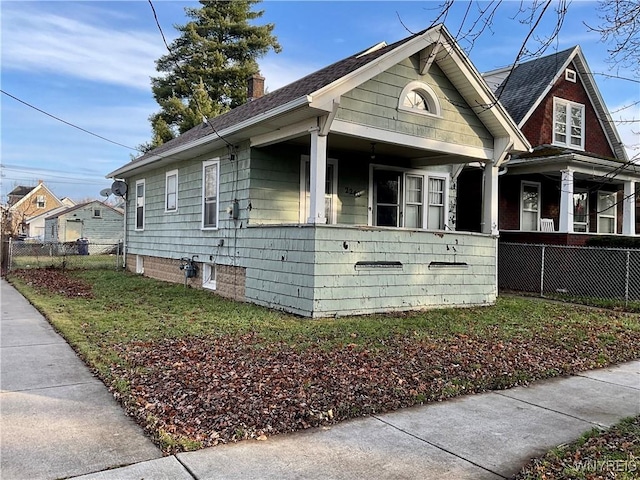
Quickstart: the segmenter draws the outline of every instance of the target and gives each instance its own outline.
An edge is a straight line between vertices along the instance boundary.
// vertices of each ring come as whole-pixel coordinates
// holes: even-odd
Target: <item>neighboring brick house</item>
[[[41,180],[36,187],[25,186],[16,186],[8,195],[8,231],[15,236],[30,236],[30,218],[39,217],[43,214],[66,205],[63,201],[57,198]]]
[[[583,245],[592,234],[611,234],[636,235],[636,207],[635,182],[640,181],[640,168],[629,161],[623,145],[580,48],[575,47],[509,68],[492,71],[482,75],[534,148],[532,152],[513,156],[501,173],[499,185],[499,227],[502,240],[520,242]],[[483,175],[479,169],[467,169],[459,179],[459,192],[466,192],[459,202],[470,207],[474,200],[465,187],[475,185],[474,178]],[[473,209],[461,209],[469,215],[459,220],[466,229],[478,228],[479,214],[473,215]]]

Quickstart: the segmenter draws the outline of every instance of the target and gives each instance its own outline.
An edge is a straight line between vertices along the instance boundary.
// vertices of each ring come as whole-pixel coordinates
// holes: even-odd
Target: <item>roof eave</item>
[[[286,113],[301,107],[308,106],[311,102],[311,97],[307,95],[296,99],[236,124],[188,143],[180,145],[161,154],[153,155],[142,161],[138,162],[134,161],[106,175],[106,178],[119,178],[125,175],[144,168],[162,159],[170,159],[179,154],[209,143],[213,144],[217,141],[221,143],[225,143],[224,139],[245,129],[256,125],[269,119]]]

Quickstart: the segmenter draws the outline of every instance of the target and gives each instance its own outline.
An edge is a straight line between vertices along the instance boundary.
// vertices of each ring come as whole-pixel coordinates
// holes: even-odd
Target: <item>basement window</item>
[[[216,277],[217,277],[216,264],[209,263],[205,263],[203,266],[203,285],[202,283],[203,288],[212,290],[216,290],[217,286]]]

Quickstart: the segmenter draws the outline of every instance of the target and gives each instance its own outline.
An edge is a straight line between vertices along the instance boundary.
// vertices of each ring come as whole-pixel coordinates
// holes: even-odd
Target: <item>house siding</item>
[[[87,238],[91,244],[115,244],[123,239],[123,214],[97,202],[73,210],[68,213],[59,215],[45,220],[45,241],[73,242],[79,238]],[[94,208],[100,208],[101,214],[100,218],[93,217]]]
[[[523,126],[522,131],[533,146],[549,144],[553,144],[553,98],[556,97],[585,105],[585,151],[609,158],[615,158],[598,118],[597,114],[592,105],[588,95],[580,80],[574,83],[566,80],[563,73]],[[575,65],[571,64],[570,68],[576,69]]]
[[[441,141],[453,144],[493,149],[493,138],[437,65],[433,64],[427,74],[419,75],[413,57],[401,62],[342,96],[337,115],[337,119],[404,134]],[[416,114],[397,109],[402,90],[410,81],[420,81],[430,86],[434,91],[440,103],[442,117]]]
[[[179,162],[127,179],[131,192],[127,200],[127,247],[129,252],[146,256],[178,259],[182,257],[197,255],[202,259],[217,257],[223,264],[229,253],[229,239],[233,237],[233,227],[247,222],[248,217],[249,191],[249,150],[246,144],[238,148],[236,161],[230,159],[226,148],[187,161]],[[219,228],[215,230],[202,230],[202,162],[220,158],[220,179],[217,210]],[[178,208],[176,212],[165,212],[164,203],[166,171],[178,169]],[[134,231],[135,219],[135,196],[132,185],[141,179],[145,179],[145,191],[144,230]],[[239,219],[235,222],[226,211],[233,203],[234,199],[238,199],[239,211]],[[218,246],[221,240],[225,242],[223,246]]]

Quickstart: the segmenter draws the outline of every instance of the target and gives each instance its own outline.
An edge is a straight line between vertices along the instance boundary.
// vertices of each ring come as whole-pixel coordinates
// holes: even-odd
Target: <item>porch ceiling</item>
[[[414,167],[433,165],[474,162],[479,159],[456,155],[435,151],[424,150],[404,145],[400,145],[389,143],[375,142],[375,157],[380,160],[387,159],[400,158],[410,160]],[[371,155],[372,149],[372,144],[371,140],[334,133],[328,134],[328,153],[330,157],[332,151],[349,151],[358,152],[361,154]],[[310,148],[310,136],[307,134],[289,140],[287,143],[299,146],[306,148]]]

